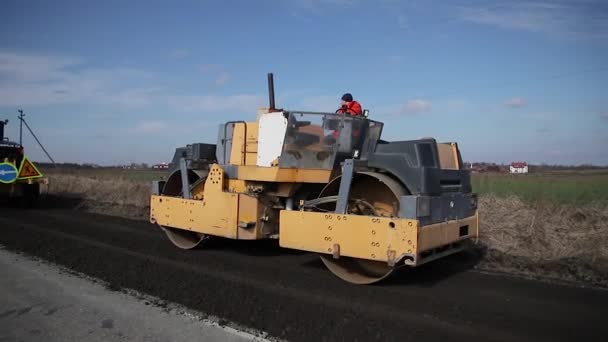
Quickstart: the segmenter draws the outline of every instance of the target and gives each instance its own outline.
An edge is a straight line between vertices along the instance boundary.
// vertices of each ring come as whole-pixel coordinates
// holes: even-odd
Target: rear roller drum
[[[407,194],[407,190],[400,184],[388,176],[375,173],[356,173],[354,177],[349,198],[348,214],[390,217],[397,217],[399,208],[399,201],[402,196]],[[336,276],[348,282],[355,284],[370,284],[378,282],[392,274],[395,268],[384,262],[356,258],[342,257],[335,259],[330,255],[320,255],[321,259],[327,268]],[[340,177],[331,181],[318,197],[337,195],[340,182]],[[335,202],[320,208],[324,210],[335,211]]]
[[[161,226],[168,238],[174,245],[182,249],[192,249],[196,247],[209,237],[204,234],[181,229],[172,228]]]
[[[199,245],[209,237],[205,234],[196,232],[159,225],[163,230],[171,242],[176,246],[182,249],[193,249]],[[183,197],[181,173],[179,169],[170,175],[162,190],[162,195],[166,196]],[[191,187],[196,184],[197,190],[204,186],[204,181],[206,177],[206,173],[192,170],[188,170],[188,176]]]

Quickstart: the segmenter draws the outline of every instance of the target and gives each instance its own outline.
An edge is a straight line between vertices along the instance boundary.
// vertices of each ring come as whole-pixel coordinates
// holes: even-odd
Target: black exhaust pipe
[[[268,73],[268,82],[269,100],[269,104],[270,110],[272,110],[276,109],[275,106],[274,84],[273,79],[273,75],[272,73]]]

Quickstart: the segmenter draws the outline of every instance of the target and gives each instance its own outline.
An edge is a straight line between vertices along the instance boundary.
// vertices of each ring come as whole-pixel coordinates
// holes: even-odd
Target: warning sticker
[[[19,169],[18,175],[18,179],[24,179],[39,178],[43,176],[42,174],[30,160],[26,157],[24,157],[24,158]]]

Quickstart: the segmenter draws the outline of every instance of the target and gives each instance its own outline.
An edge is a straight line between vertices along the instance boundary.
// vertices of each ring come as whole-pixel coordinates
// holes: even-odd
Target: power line
[[[25,120],[25,115],[22,110],[18,110],[20,114],[18,117],[28,130],[49,159],[53,164],[55,166],[56,163],[50,155],[37,137],[29,126]],[[22,133],[20,131],[20,142],[22,139],[21,135]]]

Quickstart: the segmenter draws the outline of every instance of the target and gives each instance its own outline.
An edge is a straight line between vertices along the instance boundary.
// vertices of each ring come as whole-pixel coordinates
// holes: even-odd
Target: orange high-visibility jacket
[[[346,108],[342,108],[337,111],[337,113],[344,114],[342,113],[347,113],[353,116],[357,116],[362,114],[362,106],[356,101],[351,101],[346,104]]]
[[[351,101],[346,104],[343,108],[340,109],[335,113],[342,114],[346,113],[351,115],[352,116],[357,116],[362,115],[362,106],[356,101]],[[359,131],[353,131],[352,134],[355,137],[359,135]],[[338,135],[338,131],[334,131],[333,133],[332,131],[332,136],[337,137]]]

